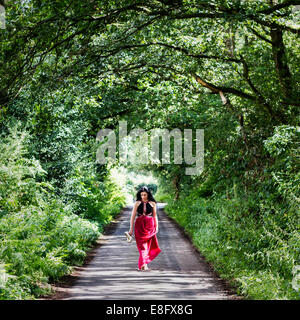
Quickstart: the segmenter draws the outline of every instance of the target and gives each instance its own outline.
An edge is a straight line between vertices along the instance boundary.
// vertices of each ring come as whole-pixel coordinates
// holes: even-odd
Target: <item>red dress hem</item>
[[[135,224],[135,238],[138,250],[140,255],[138,262],[138,268],[141,269],[142,265],[147,264],[152,261],[158,256],[161,251],[158,242],[156,234],[157,234],[154,222],[154,216],[141,215],[136,219]]]

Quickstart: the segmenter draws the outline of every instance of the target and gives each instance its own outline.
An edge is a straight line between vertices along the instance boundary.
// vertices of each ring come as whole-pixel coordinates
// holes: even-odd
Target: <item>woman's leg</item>
[[[138,266],[140,268],[145,268],[145,267],[148,263],[149,257],[148,252],[149,246],[148,241],[144,241],[146,242],[141,242],[137,243],[139,253],[139,257]]]

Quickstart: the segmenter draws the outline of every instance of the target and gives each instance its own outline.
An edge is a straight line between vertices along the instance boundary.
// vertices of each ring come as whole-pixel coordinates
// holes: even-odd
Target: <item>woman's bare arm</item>
[[[156,209],[156,203],[155,202],[151,202],[153,203],[153,216],[155,220],[155,224],[157,231],[158,229],[158,221]]]
[[[136,216],[137,210],[138,204],[139,206],[140,201],[136,201],[133,207],[133,208],[130,221],[130,231],[128,232],[132,233],[133,232],[133,228],[134,222]]]

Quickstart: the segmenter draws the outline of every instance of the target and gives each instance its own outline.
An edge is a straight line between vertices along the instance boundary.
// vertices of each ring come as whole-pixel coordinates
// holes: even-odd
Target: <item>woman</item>
[[[158,231],[158,221],[156,211],[156,201],[148,188],[144,185],[137,193],[137,198],[133,208],[130,224],[130,229],[128,233],[132,236],[133,232],[133,223],[135,219],[134,227],[135,231],[135,238],[138,250],[139,250],[138,270],[146,271],[147,270],[152,270],[146,265],[150,262],[161,252],[158,242],[156,234]],[[136,213],[138,217],[135,221]]]

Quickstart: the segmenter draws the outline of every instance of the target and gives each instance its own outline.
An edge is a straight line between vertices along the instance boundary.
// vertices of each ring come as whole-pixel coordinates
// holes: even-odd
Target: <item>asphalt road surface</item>
[[[158,215],[159,231],[157,235],[158,242],[162,251],[148,266],[153,270],[145,272],[137,271],[139,254],[134,238],[131,244],[127,242],[124,232],[129,230],[132,206],[129,206],[117,216],[110,226],[111,230],[100,237],[100,244],[94,251],[93,256],[88,263],[78,271],[75,279],[69,287],[65,287],[54,299],[66,300],[83,299],[92,299],[121,300],[125,299],[136,300],[155,300],[162,299],[167,300],[171,299],[182,300],[218,300],[239,299],[225,282],[216,276],[211,267],[203,258],[195,248],[180,227],[169,218],[163,210],[164,204],[158,203]]]

